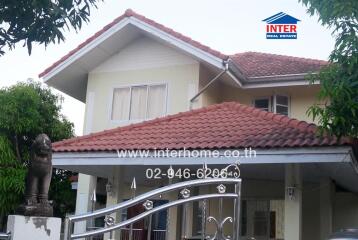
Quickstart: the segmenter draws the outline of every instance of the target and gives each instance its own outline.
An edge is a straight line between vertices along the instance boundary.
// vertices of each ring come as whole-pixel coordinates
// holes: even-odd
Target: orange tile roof
[[[56,67],[101,35],[125,18],[129,17],[133,17],[148,24],[173,36],[176,38],[185,42],[223,60],[231,58],[238,67],[243,70],[244,74],[248,77],[276,75],[286,74],[305,73],[313,71],[317,71],[324,65],[328,63],[326,61],[309,59],[271,54],[248,52],[235,54],[230,56],[222,53],[209,47],[167,27],[143,16],[130,9],[127,9],[124,14],[120,16],[97,32],[74,49],[40,73],[38,77],[42,77],[51,71]]]
[[[165,26],[145,17],[145,16],[139,14],[130,9],[127,9],[124,14],[120,16],[104,27],[99,31],[79,45],[60,59],[54,63],[49,67],[39,74],[39,77],[41,77],[48,73],[53,69],[70,57],[75,53],[91,42],[111,28],[122,20],[127,17],[134,17],[142,21],[175,37],[196,47],[217,57],[223,59],[227,59],[228,56],[215,50],[211,49],[211,48],[177,32]]]
[[[326,146],[341,145],[351,145],[352,141],[347,138],[342,138],[338,141],[336,137],[321,136],[317,136],[317,127],[313,124],[311,124],[281,115],[263,111],[252,107],[240,104],[236,102],[229,102],[214,105],[199,109],[155,119],[143,122],[70,139],[54,143],[53,148],[55,152],[111,151],[130,149],[141,149],[145,150],[158,149],[217,149],[250,147],[255,148],[280,148]]]
[[[312,59],[296,57],[274,54],[254,52],[246,52],[242,53],[239,53],[231,56],[231,58],[240,68],[244,75],[248,77],[252,77],[273,76],[277,75],[300,74],[313,72],[317,72],[319,69],[328,64],[327,61]]]

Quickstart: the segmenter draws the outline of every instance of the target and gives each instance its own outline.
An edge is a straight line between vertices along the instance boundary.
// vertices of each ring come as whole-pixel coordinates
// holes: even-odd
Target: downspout
[[[200,90],[195,96],[190,99],[190,110],[192,110],[194,101],[211,85],[224,74],[228,71],[229,67],[229,65],[228,61],[224,61],[223,63],[225,68],[216,76]]]

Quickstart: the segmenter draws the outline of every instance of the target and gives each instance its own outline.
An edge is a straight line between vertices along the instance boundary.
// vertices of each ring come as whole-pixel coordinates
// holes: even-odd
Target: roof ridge
[[[303,60],[308,61],[321,62],[327,64],[328,62],[328,61],[320,59],[309,58],[303,57],[294,56],[281,54],[271,53],[264,52],[250,51],[244,51],[246,52],[235,53],[228,56],[232,57],[236,57],[240,55],[249,54],[253,54],[262,55],[271,56],[282,57],[297,60]]]
[[[116,18],[108,24],[103,27],[103,28],[96,32],[69,52],[39,74],[39,78],[43,76],[49,72],[54,68],[78,51],[111,28],[116,24],[123,20],[124,18],[128,18],[132,17],[136,18],[141,21],[145,22],[173,36],[174,37],[194,46],[195,47],[214,55],[219,58],[224,59],[228,59],[229,55],[223,53],[199,42],[195,40],[191,39],[191,38],[176,31],[142,15],[137,13],[129,8],[121,15]]]
[[[150,24],[160,28],[160,30],[173,35],[178,38],[185,41],[190,41],[196,47],[203,48],[205,48],[205,51],[212,53],[214,52],[224,58],[228,58],[230,56],[228,55],[223,53],[197,41],[191,38],[160,23],[156,22],[156,21],[138,13],[129,8],[125,11],[125,15],[129,17],[134,17],[140,19],[138,20],[143,20],[148,23],[149,22],[151,23]]]

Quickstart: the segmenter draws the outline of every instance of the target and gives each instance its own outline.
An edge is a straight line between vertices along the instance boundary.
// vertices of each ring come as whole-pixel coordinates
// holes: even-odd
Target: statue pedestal
[[[23,204],[19,206],[16,210],[16,214],[22,216],[35,216],[52,217],[53,215],[53,208],[48,202],[47,204],[41,203],[36,203],[38,204],[31,205],[27,205]]]
[[[7,225],[7,231],[11,233],[12,240],[26,240],[30,239],[43,240],[60,240],[61,224],[61,219],[52,217],[35,217],[16,215],[9,215]]]

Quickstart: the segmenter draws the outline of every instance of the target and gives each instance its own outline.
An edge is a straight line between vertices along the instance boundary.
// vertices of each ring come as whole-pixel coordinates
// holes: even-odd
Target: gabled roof
[[[42,77],[48,73],[60,64],[87,45],[102,35],[108,30],[121,21],[126,18],[133,17],[138,19],[146,23],[167,33],[177,38],[194,46],[223,60],[228,58],[228,56],[218,51],[214,50],[207,46],[188,37],[181,34],[181,33],[177,32],[172,29],[165,26],[145,17],[145,16],[136,13],[131,9],[127,9],[124,14],[118,17],[110,23],[108,24],[99,31],[79,45],[74,49],[40,73],[38,77]]]
[[[265,21],[268,24],[297,24],[298,20],[299,22],[300,20],[289,15],[285,13],[281,12],[279,12],[279,13],[272,16],[261,21]]]
[[[70,139],[54,143],[52,149],[57,152],[111,151],[135,149],[141,150],[162,149],[215,149],[251,147],[256,148],[279,148],[350,145],[351,141],[347,138],[343,138],[338,141],[335,137],[320,137],[316,135],[317,130],[315,125],[311,124],[284,116],[267,112],[235,102],[228,102],[156,119],[123,127],[116,128],[80,137]]]
[[[257,55],[249,58],[241,57],[251,53],[245,53],[230,55],[224,54],[192,39],[179,33],[129,9],[125,13],[117,18],[109,24],[79,45],[38,75],[48,84],[82,101],[85,101],[85,91],[87,79],[87,73],[104,61],[120,50],[142,33],[148,34],[164,43],[171,45],[201,61],[213,66],[220,71],[225,69],[225,62],[229,60],[229,74],[235,81],[239,81],[242,86],[252,83],[251,77],[261,76],[263,78],[266,76],[271,76],[275,77],[279,74],[302,74],[294,79],[283,76],[282,81],[293,80],[304,80],[304,75],[312,71],[316,72],[323,65],[328,62],[316,60],[308,61],[304,59],[290,57],[282,58],[282,56],[266,54],[265,56],[270,56],[268,61],[261,60],[263,55]],[[287,59],[296,59],[294,63],[288,67],[285,63]],[[295,62],[300,64],[297,68],[293,67]],[[269,82],[270,79],[260,79],[264,82]],[[277,63],[272,69],[272,62]]]

